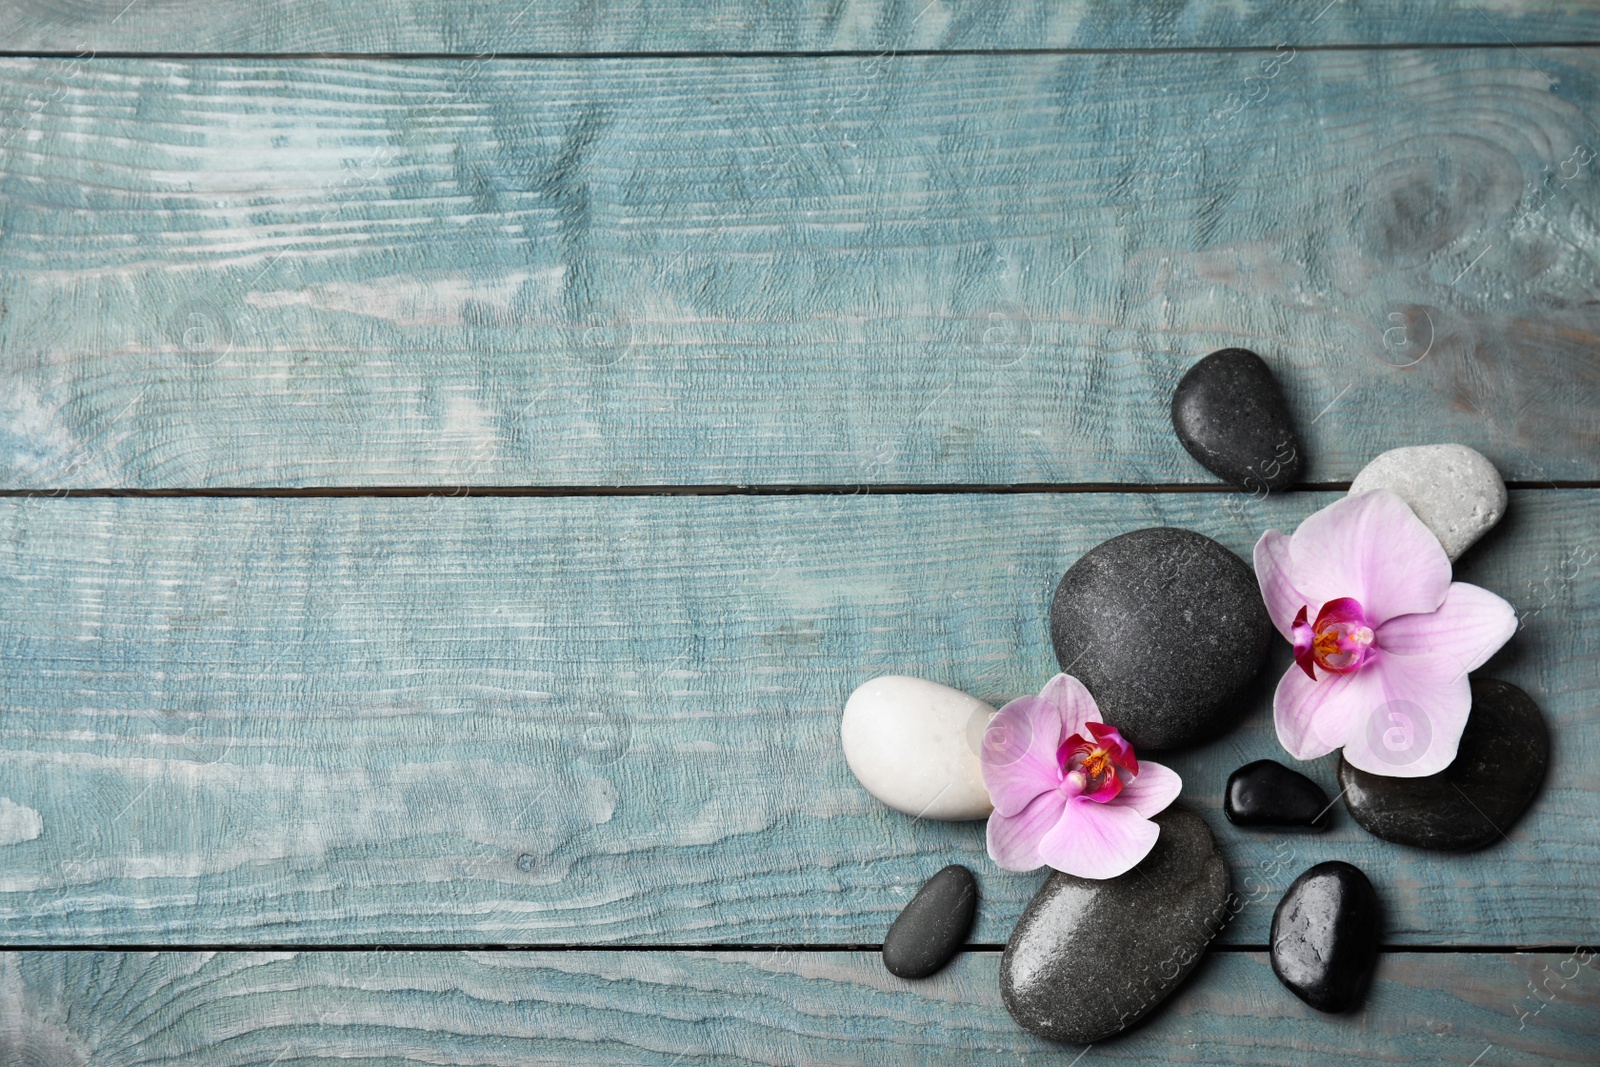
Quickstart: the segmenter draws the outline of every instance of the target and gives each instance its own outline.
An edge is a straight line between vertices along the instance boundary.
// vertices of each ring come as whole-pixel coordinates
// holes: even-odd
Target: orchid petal
[[[1083,878],[1102,879],[1116,877],[1132,869],[1151,851],[1159,835],[1160,828],[1131,807],[1120,804],[1097,805],[1080,797],[1067,803],[1056,825],[1046,833],[1037,845],[1037,854],[1054,869]]]
[[[1354,597],[1363,606],[1368,624],[1375,627],[1397,616],[1437,610],[1451,583],[1451,564],[1437,538],[1394,492],[1379,489],[1341,499],[1304,519],[1290,540],[1290,570],[1296,587],[1308,597],[1305,603],[1316,605],[1343,597]]]
[[[1297,760],[1305,760],[1324,755],[1343,745],[1349,733],[1366,709],[1363,702],[1349,701],[1349,691],[1353,683],[1363,672],[1341,675],[1327,675],[1319,680],[1308,679],[1298,667],[1291,667],[1281,678],[1274,695],[1274,719],[1279,743]]]
[[[1043,700],[1055,709],[1060,718],[1057,738],[1064,738],[1080,732],[1088,722],[1103,722],[1101,714],[1091,694],[1077,678],[1064,673],[1058,673],[1047,682],[1038,695],[1038,699]]]
[[[1061,728],[1058,708],[1037,696],[1027,696],[1009,702],[990,719],[982,737],[980,759],[982,776],[997,813],[1004,816],[1017,816],[1036,796],[1056,789],[1063,777],[1055,755]]]
[[[1471,692],[1466,670],[1449,654],[1396,655],[1380,652],[1355,675],[1351,693],[1361,706],[1360,719],[1344,744],[1344,760],[1362,771],[1392,777],[1422,777],[1440,772],[1453,762],[1471,706]]]
[[[1117,801],[1118,806],[1132,807],[1141,817],[1149,818],[1167,808],[1178,796],[1182,787],[1181,776],[1166,766],[1146,761],[1137,775],[1126,783]]]
[[[1309,599],[1296,588],[1291,577],[1292,571],[1290,537],[1274,529],[1265,532],[1256,544],[1254,552],[1254,565],[1263,598],[1273,624],[1286,640],[1294,641],[1292,629],[1296,612],[1309,603]]]
[[[989,855],[1000,868],[1015,871],[1034,871],[1046,862],[1040,853],[1039,845],[1043,837],[1058,824],[1068,801],[1056,790],[1038,796],[1017,815],[1006,816],[997,811],[990,816],[987,826],[987,844]]]
[[[1401,616],[1390,620],[1376,631],[1379,648],[1396,655],[1445,654],[1452,656],[1463,671],[1475,670],[1504,645],[1517,630],[1515,611],[1506,600],[1477,586],[1458,582],[1450,586],[1444,601],[1436,612]]]

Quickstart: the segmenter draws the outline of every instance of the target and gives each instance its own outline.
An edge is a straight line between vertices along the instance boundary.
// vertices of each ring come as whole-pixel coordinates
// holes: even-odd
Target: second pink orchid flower
[[[1481,665],[1516,632],[1516,614],[1507,601],[1477,586],[1452,581],[1451,563],[1437,538],[1398,496],[1384,489],[1342,498],[1305,519],[1292,536],[1270,529],[1259,540],[1253,556],[1261,591],[1275,628],[1294,646],[1296,662],[1280,680],[1273,700],[1278,740],[1295,759],[1307,760],[1341,748],[1346,761],[1360,770],[1399,778],[1436,774],[1452,762],[1471,707],[1468,673]]]

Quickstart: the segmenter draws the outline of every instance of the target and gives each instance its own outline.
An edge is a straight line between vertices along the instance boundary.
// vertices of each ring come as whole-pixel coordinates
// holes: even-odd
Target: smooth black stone
[[[1374,887],[1362,871],[1344,861],[1328,861],[1309,868],[1291,884],[1275,911],[1271,929],[1271,965],[1279,980],[1302,1000],[1321,1011],[1337,1014],[1360,1005],[1377,958],[1382,929],[1381,907]]]
[[[1194,531],[1171,528],[1150,528],[1119,535],[1089,551],[1068,570],[1057,587],[1051,610],[1051,636],[1062,670],[1079,678],[1093,695],[1104,718],[1137,747],[1176,748],[1212,738],[1230,727],[1240,711],[1242,693],[1259,671],[1268,652],[1272,630],[1253,570],[1225,547]]]
[[[1262,759],[1240,767],[1229,777],[1224,800],[1224,811],[1230,821],[1238,826],[1307,827],[1320,831],[1327,828],[1331,804],[1324,790],[1311,779],[1275,761]]]
[[[1495,679],[1474,678],[1471,682],[1472,708],[1454,761],[1441,773],[1421,778],[1384,777],[1359,770],[1341,760],[1339,778],[1347,808],[1357,823],[1376,837],[1399,844],[1438,851],[1470,851],[1499,842],[1537,794],[1548,767],[1550,744],[1548,729],[1538,705],[1518,687]]]
[[[1051,1040],[1073,1043],[1095,1043],[1137,1024],[1178,987],[1202,956],[1206,945],[1232,916],[1230,874],[1209,830],[1198,816],[1176,805],[1154,817],[1161,834],[1150,854],[1134,869],[1114,879],[1088,880],[1054,871],[1029,903],[1010,938],[1001,961],[1000,986],[1004,1003],[1015,1020],[1032,1033]]]
[[[1181,379],[1172,398],[1171,418],[1178,437],[1190,454],[1209,470],[1230,483],[1255,493],[1287,488],[1299,480],[1303,468],[1302,451],[1280,388],[1267,364],[1253,352],[1237,347],[1213,352],[1194,365]]]
[[[965,942],[975,918],[978,898],[978,886],[973,873],[962,865],[950,865],[941,870],[925,883],[892,924],[882,946],[883,963],[889,972],[901,978],[916,979],[928,977],[944,967]]]

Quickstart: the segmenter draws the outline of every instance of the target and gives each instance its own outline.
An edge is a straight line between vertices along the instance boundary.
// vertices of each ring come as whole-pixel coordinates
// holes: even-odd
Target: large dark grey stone
[[[892,924],[882,946],[882,959],[887,970],[898,977],[916,979],[928,977],[944,967],[965,942],[975,918],[978,898],[978,886],[973,873],[962,865],[950,865],[941,870],[925,883]]]
[[[1340,1013],[1358,1006],[1364,996],[1377,956],[1382,929],[1381,910],[1375,890],[1363,872],[1344,861],[1328,861],[1309,868],[1293,882],[1276,908],[1271,929],[1270,959],[1275,974],[1295,995],[1321,1012]]]
[[[1062,670],[1080,679],[1094,696],[1105,721],[1118,728],[1135,747],[1178,748],[1209,739],[1231,727],[1241,710],[1241,694],[1261,668],[1271,643],[1272,627],[1252,569],[1229,550],[1199,533],[1176,528],[1150,528],[1119,535],[1087,552],[1066,573],[1057,587],[1051,611],[1051,637]]]
[[[1102,1041],[1140,1022],[1177,988],[1202,956],[1205,946],[1232,916],[1230,875],[1211,833],[1199,816],[1176,805],[1154,817],[1162,829],[1154,849],[1136,868],[1116,878],[1096,881],[1054,871],[1026,908],[1010,938],[1001,962],[1000,985],[1004,1003],[1017,1022],[1036,1035],[1060,1042],[1087,1043]]]
[[[1469,851],[1499,842],[1537,794],[1549,761],[1549,733],[1538,705],[1514,684],[1476,677],[1471,681],[1472,707],[1454,762],[1438,774],[1419,778],[1386,777],[1359,770],[1341,760],[1338,774],[1346,806],[1355,821],[1374,836],[1399,844],[1439,851]]]
[[[1268,365],[1256,354],[1246,349],[1231,348],[1213,352],[1194,365],[1181,379],[1172,399],[1171,418],[1179,440],[1196,460],[1223,479],[1249,491],[1262,493],[1287,488],[1298,482],[1305,463],[1282,392]]]

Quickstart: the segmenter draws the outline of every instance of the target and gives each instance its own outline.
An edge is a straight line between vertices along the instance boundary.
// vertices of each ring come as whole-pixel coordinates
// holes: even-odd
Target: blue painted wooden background
[[[1593,1063],[1600,1059],[1596,800],[1600,797],[1600,301],[1600,49],[1592,5],[1362,3],[686,4],[17,0],[0,11],[0,931],[0,1063],[972,1063],[1049,1061]],[[881,672],[920,673],[997,702],[1034,689],[1053,669],[1044,618],[1055,579],[1111,533],[1164,522],[1199,529],[1238,551],[1324,505],[1379,450],[1460,440],[1490,455],[1514,486],[1510,515],[1457,569],[1515,603],[1523,628],[1485,671],[1528,689],[1553,724],[1555,760],[1537,806],[1493,849],[1460,857],[1389,847],[1341,818],[1320,838],[1239,833],[1218,816],[1221,785],[1238,764],[1275,753],[1265,676],[1235,732],[1173,759],[1249,901],[1195,977],[1147,1028],[1094,1049],[1049,1049],[1012,1025],[998,1001],[995,953],[1040,879],[994,870],[977,826],[905,820],[862,793],[837,751],[837,715],[854,685]],[[1221,490],[1171,436],[1165,400],[1194,358],[1229,343],[1257,348],[1277,369],[1308,446],[1307,486],[1265,501]],[[1371,872],[1390,915],[1374,998],[1357,1017],[1320,1017],[1277,986],[1264,952],[1272,906],[1296,872],[1331,857]],[[924,877],[953,860],[979,870],[985,897],[971,952],[928,984],[891,979],[868,951]]]

